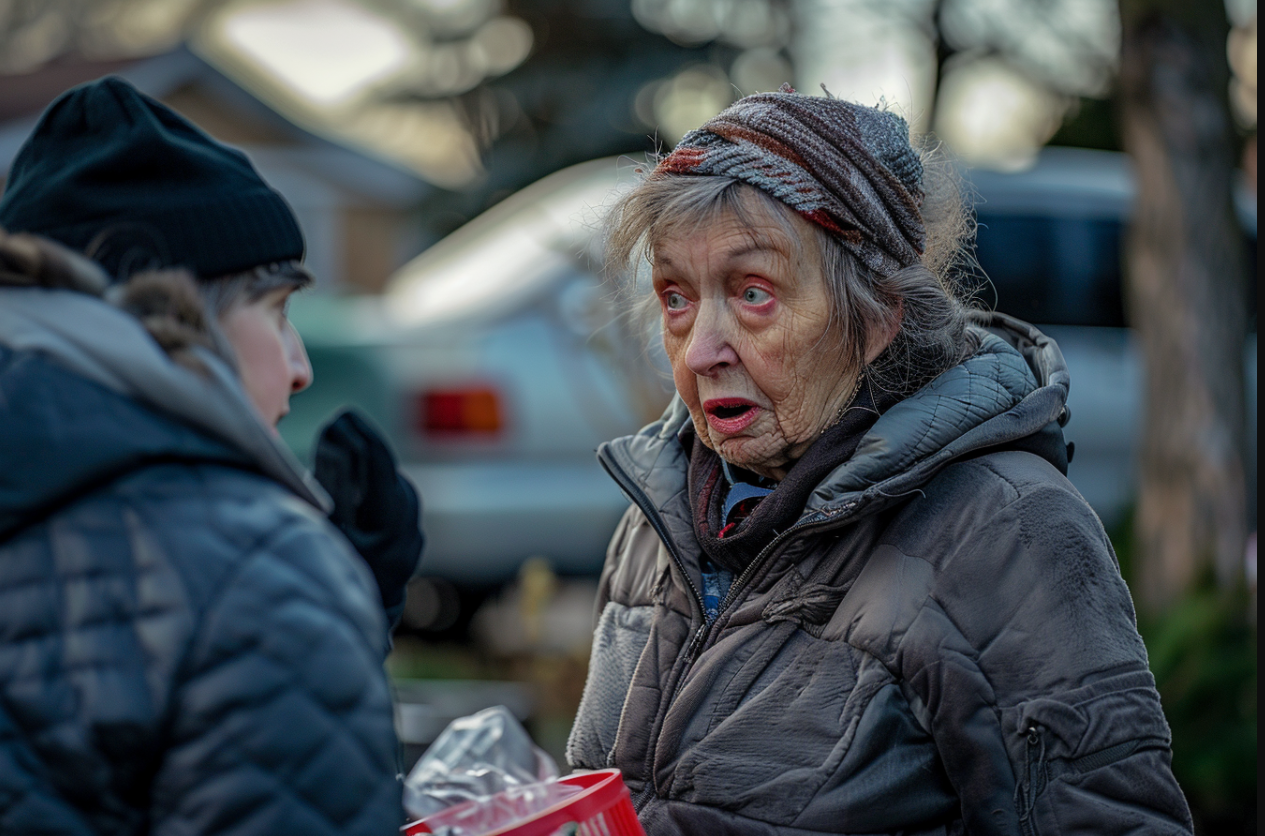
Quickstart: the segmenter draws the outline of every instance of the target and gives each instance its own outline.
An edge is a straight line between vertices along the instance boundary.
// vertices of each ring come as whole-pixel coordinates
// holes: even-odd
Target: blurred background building
[[[1256,292],[1257,5],[1246,0],[219,0],[0,0],[0,177],[46,104],[71,85],[116,72],[246,153],[293,205],[308,240],[308,262],[320,284],[293,312],[311,352],[318,383],[298,398],[282,434],[304,456],[321,421],[350,402],[386,430],[425,497],[430,548],[390,664],[400,684],[400,732],[416,753],[452,717],[495,702],[507,704],[558,754],[583,683],[594,578],[623,499],[592,459],[594,445],[650,419],[670,394],[652,343],[621,318],[601,285],[598,216],[604,201],[653,156],[743,94],[793,86],[894,109],[961,159],[981,217],[978,258],[992,282],[978,286],[982,302],[1036,321],[1059,338],[1073,371],[1073,479],[1104,518],[1140,605],[1140,622],[1175,734],[1175,767],[1205,833],[1256,833]],[[1212,532],[1171,528],[1182,515],[1148,500],[1166,436],[1171,446],[1214,437],[1231,454],[1207,484],[1190,475],[1186,492],[1234,509]],[[1132,224],[1135,201],[1173,193],[1161,208],[1186,242],[1192,275],[1136,275],[1148,238]],[[1204,371],[1171,387],[1170,397],[1208,400],[1209,425],[1157,428],[1147,417],[1171,411],[1150,382],[1163,339],[1200,354],[1180,363]],[[1147,282],[1208,289],[1190,303],[1190,328],[1165,327],[1143,303]],[[1153,140],[1163,164],[1139,167],[1126,154]],[[1220,183],[1208,204],[1190,203],[1189,183]],[[1187,461],[1166,473],[1196,473],[1200,463]]]
[[[261,154],[302,145],[314,168],[349,181],[374,180],[379,192],[360,199],[350,238],[374,234],[373,212],[416,211],[400,239],[375,242],[368,252],[388,252],[398,264],[502,197],[565,165],[607,155],[666,147],[741,94],[773,89],[788,81],[807,93],[823,84],[837,96],[895,107],[918,131],[933,131],[971,165],[1014,169],[1029,165],[1046,142],[1119,149],[1108,104],[1120,58],[1120,13],[1114,0],[4,0],[0,5],[0,111],[6,160],[30,119],[61,89],[108,72],[119,72],[223,137]],[[1227,47],[1234,72],[1234,111],[1245,129],[1255,130],[1256,5],[1240,0],[1227,0],[1235,31]],[[376,290],[385,278],[380,270],[330,272],[331,280]],[[321,160],[318,150],[338,147],[386,166],[375,177],[368,166]]]

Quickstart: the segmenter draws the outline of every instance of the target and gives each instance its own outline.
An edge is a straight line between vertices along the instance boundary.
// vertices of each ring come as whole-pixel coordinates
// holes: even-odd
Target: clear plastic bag
[[[451,807],[427,818],[427,825],[433,832],[442,836],[481,836],[521,822],[542,811],[581,793],[581,788],[554,781],[509,788],[489,798],[479,799],[478,803]],[[558,834],[575,833],[575,824],[559,829]]]
[[[560,772],[552,758],[538,747],[506,707],[498,706],[453,721],[427,750],[404,781],[404,805],[411,817],[427,818],[427,827],[446,836],[478,836],[523,820],[581,791],[577,788],[556,782]],[[457,810],[456,805],[472,801],[480,802]]]

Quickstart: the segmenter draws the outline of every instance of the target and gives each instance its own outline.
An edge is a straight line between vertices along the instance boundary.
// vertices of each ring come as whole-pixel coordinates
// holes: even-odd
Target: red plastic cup
[[[632,805],[629,791],[624,784],[619,769],[608,769],[568,776],[560,779],[560,783],[582,788],[581,792],[514,824],[490,832],[485,836],[551,836],[559,828],[569,823],[579,823],[577,836],[645,836]],[[402,828],[403,836],[418,836],[435,832],[427,825],[427,819],[421,819]],[[466,805],[482,803],[474,800]]]

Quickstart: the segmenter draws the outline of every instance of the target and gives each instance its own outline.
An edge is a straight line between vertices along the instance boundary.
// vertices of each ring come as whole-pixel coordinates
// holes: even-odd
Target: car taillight
[[[499,433],[503,428],[503,416],[499,396],[496,390],[489,387],[471,387],[429,390],[421,393],[419,407],[420,429],[428,435],[445,435],[490,436]]]

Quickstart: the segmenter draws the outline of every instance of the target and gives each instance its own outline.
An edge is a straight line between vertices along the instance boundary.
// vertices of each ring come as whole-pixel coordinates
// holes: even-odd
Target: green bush
[[[1151,665],[1173,734],[1174,772],[1192,808],[1199,834],[1256,834],[1257,737],[1256,630],[1249,617],[1251,602],[1246,592],[1226,593],[1209,581],[1202,583],[1162,617],[1145,618],[1139,625],[1149,652]]]
[[[1214,836],[1257,833],[1257,632],[1254,617],[1255,601],[1244,588],[1230,591],[1219,588],[1210,572],[1164,615],[1140,616],[1139,625],[1173,737],[1173,769],[1191,807],[1198,835]],[[1126,580],[1135,577],[1130,526],[1111,533]]]

